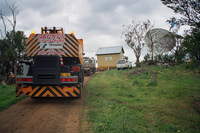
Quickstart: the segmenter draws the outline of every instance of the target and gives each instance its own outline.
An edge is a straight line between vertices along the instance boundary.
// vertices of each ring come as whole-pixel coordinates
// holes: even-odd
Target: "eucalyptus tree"
[[[136,63],[139,63],[140,61],[139,59],[141,55],[141,51],[145,44],[144,42],[144,38],[147,31],[153,27],[150,21],[149,20],[141,22],[135,22],[133,19],[132,23],[131,23],[127,25],[123,25],[124,29],[123,33],[122,34],[124,35],[126,44],[132,49],[133,49],[136,59]]]

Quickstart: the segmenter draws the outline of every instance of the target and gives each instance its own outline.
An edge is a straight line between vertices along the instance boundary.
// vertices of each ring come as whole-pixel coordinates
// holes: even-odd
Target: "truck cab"
[[[95,73],[96,71],[96,60],[94,58],[84,57],[84,74],[89,76],[92,74],[90,73]]]

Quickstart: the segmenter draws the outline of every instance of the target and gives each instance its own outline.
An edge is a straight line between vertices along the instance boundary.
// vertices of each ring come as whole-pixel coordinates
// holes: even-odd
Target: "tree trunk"
[[[136,63],[137,63],[141,62],[139,60],[140,56],[136,56]]]
[[[152,63],[153,61],[153,55],[154,57],[153,51],[153,47],[152,50],[151,55],[152,53],[151,57]]]
[[[9,71],[9,72],[13,72],[14,75],[18,74],[17,73],[17,66],[16,59],[14,59],[11,64],[12,64],[12,66],[10,70]]]
[[[17,71],[17,64],[15,60],[14,65],[14,74],[16,77]]]
[[[152,35],[150,40],[151,42],[151,50],[150,48],[151,52],[150,50],[151,54],[151,59],[153,63],[153,59],[154,53],[153,55],[154,49],[153,40],[152,39]]]
[[[178,53],[176,49],[174,54],[175,62],[174,60],[175,64],[178,64],[179,60],[178,62]]]

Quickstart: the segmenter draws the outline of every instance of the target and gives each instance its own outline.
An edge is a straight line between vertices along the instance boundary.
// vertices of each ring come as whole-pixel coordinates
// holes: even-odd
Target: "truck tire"
[[[84,72],[82,72],[82,82],[84,82]]]
[[[94,69],[93,67],[93,73],[97,72],[96,71],[95,67]]]
[[[84,87],[81,87],[80,92],[80,96],[79,94],[78,98],[81,98],[82,94],[82,88]]]
[[[88,76],[91,76],[91,70],[89,68],[88,72]]]
[[[79,82],[84,82],[84,72],[82,70],[78,75],[79,78]]]

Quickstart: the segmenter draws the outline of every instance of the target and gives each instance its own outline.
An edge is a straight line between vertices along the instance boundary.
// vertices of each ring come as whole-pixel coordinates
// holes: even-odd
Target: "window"
[[[112,57],[105,57],[105,59],[104,57],[105,61],[112,60]]]
[[[125,60],[118,60],[117,64],[125,64]]]
[[[89,60],[86,60],[83,62],[88,63],[89,63]]]
[[[105,57],[105,61],[108,61],[108,57]]]

